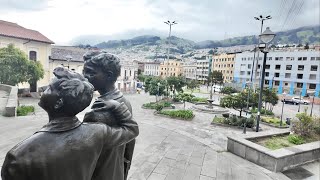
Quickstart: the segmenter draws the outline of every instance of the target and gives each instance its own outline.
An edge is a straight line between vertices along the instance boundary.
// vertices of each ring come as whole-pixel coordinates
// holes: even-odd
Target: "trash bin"
[[[286,118],[286,124],[289,125],[290,125],[291,118]]]

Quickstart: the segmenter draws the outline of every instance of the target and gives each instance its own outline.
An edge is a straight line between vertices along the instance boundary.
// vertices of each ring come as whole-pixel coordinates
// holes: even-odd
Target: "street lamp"
[[[156,102],[157,100],[157,103],[160,95],[160,85],[161,85],[159,81],[157,84],[158,88],[157,90],[158,90]]]
[[[315,93],[313,94],[312,103],[310,115],[312,117],[313,106],[314,104],[314,99],[316,95]]]
[[[254,17],[255,20],[261,21],[260,34],[261,36],[262,32],[263,26],[264,25],[264,21],[267,20],[271,19],[272,17],[269,15],[265,17],[264,17],[261,15],[257,17]],[[255,64],[256,58],[257,60],[256,67],[258,64],[259,56],[259,52],[258,50],[257,57],[255,57],[256,49],[256,45],[254,48],[254,58],[252,64],[251,77],[250,79],[252,83],[253,79],[253,71]],[[255,76],[254,78],[256,79],[256,72],[255,74],[254,72]],[[259,42],[260,44],[260,40],[259,38]]]
[[[250,89],[252,82],[248,81],[250,82],[246,82],[247,90],[248,90],[247,103],[246,112],[246,116],[247,116],[245,120],[243,130],[243,134],[246,134],[246,127],[248,115],[249,107],[249,103],[250,93]]]
[[[262,95],[264,83],[265,75],[265,70],[267,55],[268,51],[267,44],[271,42],[274,38],[275,37],[275,33],[271,31],[269,27],[267,27],[265,31],[260,35],[259,36],[262,43],[259,44],[259,48],[262,53],[264,53],[264,57],[263,62],[262,71],[260,85],[259,99],[258,106],[257,120],[256,131],[257,133],[259,130],[259,125],[260,117],[262,102]]]
[[[72,59],[72,56],[71,55],[67,55],[66,57],[68,64],[67,66],[69,70],[69,64]]]
[[[283,111],[285,102],[285,98],[286,94],[284,91],[283,96],[283,101],[281,115],[280,124],[280,128],[282,125],[283,115]]]

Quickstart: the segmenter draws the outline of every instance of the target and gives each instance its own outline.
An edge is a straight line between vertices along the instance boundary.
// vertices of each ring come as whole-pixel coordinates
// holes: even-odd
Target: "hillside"
[[[226,47],[242,45],[250,45],[258,43],[258,37],[253,35],[252,36],[236,37],[218,41],[214,41],[210,40],[205,41],[196,43],[190,40],[185,39],[173,36],[171,36],[170,41],[170,52],[175,53],[181,54],[185,53],[194,49],[199,49],[221,47]],[[142,36],[138,36],[131,39],[121,40],[111,40],[97,44],[96,47],[103,49],[114,48],[121,48],[125,49],[135,47],[142,49],[149,49],[149,47],[154,46],[163,51],[168,48],[168,38],[160,38],[159,36],[147,35]],[[307,43],[312,44],[320,44],[320,34],[319,30],[320,26],[317,26],[312,26],[302,27],[295,29],[281,32],[277,32],[274,41],[273,39],[274,44],[303,44]]]

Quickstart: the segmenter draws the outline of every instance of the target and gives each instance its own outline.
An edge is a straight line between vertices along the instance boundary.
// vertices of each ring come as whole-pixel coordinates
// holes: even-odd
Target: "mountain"
[[[296,29],[279,32],[276,32],[276,36],[274,40],[273,39],[274,44],[303,44],[307,43],[311,44],[320,43],[320,25],[316,25],[318,26],[311,26],[301,27]],[[236,37],[223,40],[219,41],[213,41],[209,40],[196,43],[196,48],[201,49],[205,48],[226,47],[241,45],[248,45],[257,44],[258,42],[258,37],[256,36],[246,36],[242,37]]]
[[[105,36],[105,38],[102,36],[92,36],[96,38],[100,37],[99,42],[101,43],[96,44],[95,46],[102,49],[113,48],[122,48],[126,49],[135,47],[136,50],[141,50],[148,51],[152,45],[156,47],[150,49],[155,49],[160,53],[164,53],[168,47],[169,38],[160,38],[164,36],[158,35],[151,35],[137,36],[133,38],[125,38],[124,34],[120,34],[119,36],[113,36],[113,40],[110,40],[111,36]],[[226,47],[244,45],[250,45],[258,43],[258,37],[254,35],[249,36],[236,37],[218,41],[210,40],[200,42],[196,43],[190,40],[185,39],[174,36],[170,36],[170,52],[174,53],[183,54],[192,50],[196,49],[200,49],[222,47]],[[276,33],[276,37],[273,41],[274,44],[303,44],[307,43],[312,44],[320,44],[320,25],[315,26],[308,26]],[[101,42],[101,38],[102,39],[110,39],[107,41]],[[160,34],[155,29],[154,34]],[[114,40],[117,38],[122,40]],[[133,35],[139,32],[134,32]],[[89,40],[85,41],[88,42]]]

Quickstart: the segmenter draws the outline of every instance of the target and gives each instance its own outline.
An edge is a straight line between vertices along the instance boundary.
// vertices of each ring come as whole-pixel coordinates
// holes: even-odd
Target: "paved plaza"
[[[195,118],[191,121],[175,120],[153,115],[153,110],[142,109],[141,105],[146,102],[155,101],[155,97],[142,93],[141,94],[125,95],[132,104],[134,116],[140,127],[140,135],[138,136],[132,165],[129,176],[129,180],[230,180],[237,179],[250,180],[288,180],[289,178],[282,173],[275,173],[261,167],[230,153],[226,151],[227,136],[244,136],[241,129],[228,128],[209,125],[214,115],[210,114],[195,112]],[[35,114],[23,117],[9,118],[0,116],[0,166],[2,165],[6,152],[19,142],[31,135],[48,121],[47,115],[37,104],[38,100],[31,98],[24,98],[19,100],[21,104],[32,104],[37,106]],[[303,167],[310,169],[316,174],[306,179],[319,179],[319,162],[303,166]],[[267,131],[282,131],[262,125],[263,130],[260,133]],[[81,120],[85,112],[90,109],[87,109],[78,116]],[[256,133],[248,130],[246,134]],[[187,108],[191,107],[191,104],[187,104]],[[177,105],[178,109],[184,105]]]

